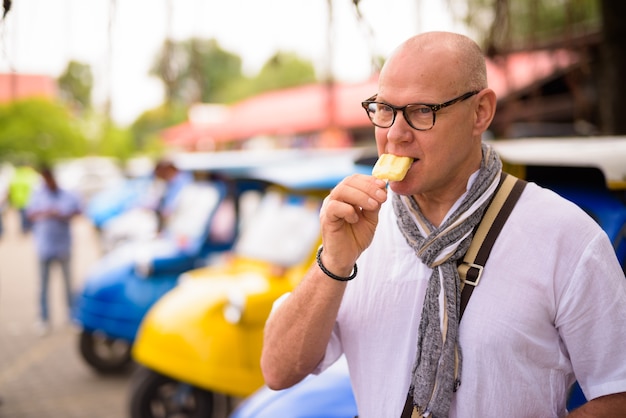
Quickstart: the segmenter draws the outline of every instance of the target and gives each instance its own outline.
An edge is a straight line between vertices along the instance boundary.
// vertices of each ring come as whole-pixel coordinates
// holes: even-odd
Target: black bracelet
[[[323,264],[321,260],[321,254],[324,246],[320,246],[318,250],[316,258],[317,264],[323,273],[324,273],[331,278],[335,280],[344,282],[349,281],[355,278],[357,274],[357,264],[354,265],[353,270],[350,276],[346,277],[337,276],[328,270]]]

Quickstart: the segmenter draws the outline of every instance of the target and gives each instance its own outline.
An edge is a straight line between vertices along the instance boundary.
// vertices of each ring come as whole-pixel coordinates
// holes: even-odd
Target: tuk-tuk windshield
[[[195,242],[206,236],[208,225],[221,199],[221,194],[216,184],[207,183],[195,183],[185,186],[177,198],[176,209],[168,221],[166,227],[166,233],[179,239],[184,238],[186,242]]]
[[[321,201],[315,197],[295,196],[276,191],[268,191],[260,202],[257,210],[247,219],[234,251],[240,256],[260,260],[287,267],[302,263],[311,252],[319,237],[319,212]]]

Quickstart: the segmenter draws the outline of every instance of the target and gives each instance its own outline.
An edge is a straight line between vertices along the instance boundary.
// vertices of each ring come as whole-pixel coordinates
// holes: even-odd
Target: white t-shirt
[[[626,280],[608,238],[602,229],[580,209],[551,191],[529,183],[496,241],[478,287],[474,291],[463,317],[459,331],[463,360],[461,385],[452,402],[450,417],[559,417],[565,415],[568,388],[577,379],[588,399],[626,390]],[[390,199],[383,205],[373,243],[358,260],[359,272],[357,278],[348,284],[331,341],[320,371],[346,353],[360,418],[399,418],[405,401],[416,350],[417,333],[427,283],[432,271],[420,262],[399,231]]]

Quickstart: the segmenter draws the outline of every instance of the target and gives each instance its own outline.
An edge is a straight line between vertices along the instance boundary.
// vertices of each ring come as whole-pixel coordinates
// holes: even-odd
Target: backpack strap
[[[462,288],[461,295],[459,320],[461,319],[474,288],[479,284],[483,270],[495,242],[500,232],[527,183],[527,182],[502,171],[500,182],[493,198],[475,232],[467,252],[458,269]],[[408,418],[417,417],[417,412],[413,410],[412,397],[408,395],[400,418]]]
[[[462,262],[458,267],[462,287],[460,311],[461,319],[474,288],[479,284],[483,270],[495,242],[500,232],[527,183],[525,181],[503,172],[499,187],[476,231],[469,248]]]

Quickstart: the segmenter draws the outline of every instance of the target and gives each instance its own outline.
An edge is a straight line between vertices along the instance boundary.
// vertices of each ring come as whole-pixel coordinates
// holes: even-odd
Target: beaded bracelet
[[[323,264],[321,260],[321,254],[324,246],[320,246],[318,250],[316,258],[317,264],[323,273],[324,273],[331,278],[335,280],[344,282],[349,281],[355,278],[357,274],[357,264],[354,265],[353,270],[350,276],[346,277],[338,276],[329,271]]]

